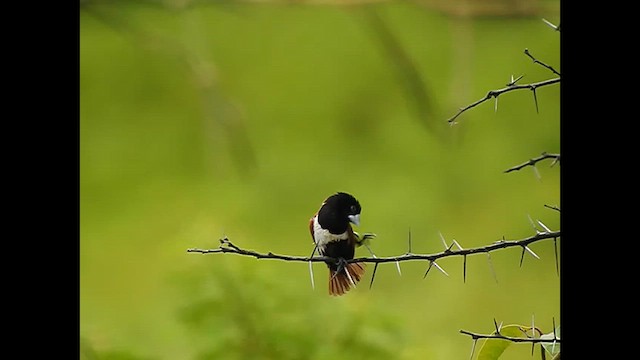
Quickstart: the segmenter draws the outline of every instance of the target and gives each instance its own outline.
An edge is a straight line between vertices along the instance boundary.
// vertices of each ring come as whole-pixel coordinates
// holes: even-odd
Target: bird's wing
[[[310,219],[309,223],[309,227],[311,236],[314,243],[315,243],[314,228],[314,221],[315,215]]]

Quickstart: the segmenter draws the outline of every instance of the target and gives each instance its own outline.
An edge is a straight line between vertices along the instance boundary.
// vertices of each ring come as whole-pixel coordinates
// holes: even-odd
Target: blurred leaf
[[[503,353],[503,352],[513,343],[507,340],[497,339],[485,339],[482,344],[480,350],[478,354],[477,360],[495,360],[499,358]],[[518,337],[522,335],[521,326],[513,324],[504,326],[500,329],[500,334],[505,336],[514,337]],[[494,331],[491,335],[497,335]]]
[[[543,343],[542,345],[547,352],[552,355],[556,355],[556,354],[560,353],[560,343]],[[554,339],[554,335],[557,339],[560,339],[560,326],[558,326],[555,331],[555,336],[553,331],[549,333],[540,336],[541,339]]]

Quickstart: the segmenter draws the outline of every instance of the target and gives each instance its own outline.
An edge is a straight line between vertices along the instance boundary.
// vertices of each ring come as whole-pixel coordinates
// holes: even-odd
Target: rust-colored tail
[[[342,271],[337,274],[334,270],[330,270],[329,275],[329,295],[338,296],[345,294],[352,287],[362,279],[365,271],[365,263],[348,263]]]

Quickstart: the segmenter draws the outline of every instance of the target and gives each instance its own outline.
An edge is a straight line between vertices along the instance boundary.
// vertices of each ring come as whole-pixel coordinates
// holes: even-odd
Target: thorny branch
[[[535,166],[535,164],[543,160],[548,159],[554,159],[550,166],[554,166],[555,164],[560,162],[560,154],[551,154],[544,152],[540,156],[531,159],[519,165],[510,168],[504,171],[504,173],[508,173],[513,171],[517,171],[527,166]]]
[[[543,338],[523,337],[512,337],[499,334],[479,334],[464,330],[459,330],[460,333],[471,336],[474,340],[479,339],[500,339],[509,341],[514,342],[541,343],[551,343],[555,342],[557,343],[561,343],[561,339],[547,339]]]
[[[549,232],[540,232],[532,236],[518,240],[499,240],[489,245],[480,247],[456,250],[447,249],[439,253],[427,254],[420,254],[406,253],[400,256],[388,257],[363,257],[346,260],[347,263],[361,262],[370,263],[382,263],[415,260],[423,260],[434,261],[442,258],[454,256],[463,256],[480,253],[486,253],[501,249],[513,247],[526,247],[531,244],[542,240],[551,239],[556,239],[562,236],[560,231],[553,231]],[[187,249],[187,252],[194,253],[208,254],[215,253],[230,253],[245,256],[254,257],[258,259],[271,259],[296,262],[337,262],[339,259],[323,256],[306,257],[275,254],[273,252],[261,253],[255,251],[240,248],[232,243],[226,238],[220,239],[221,247],[214,249],[203,249],[193,248]]]
[[[415,254],[410,251],[400,256],[386,257],[378,257],[374,255],[371,257],[362,257],[346,260],[347,263],[360,262],[376,264],[394,262],[399,268],[399,262],[414,260],[425,260],[430,262],[425,277],[433,265],[444,274],[448,275],[436,262],[438,259],[455,256],[463,256],[464,260],[463,269],[465,273],[464,276],[466,280],[466,262],[467,256],[480,253],[485,253],[489,256],[490,252],[505,248],[516,247],[522,247],[521,265],[525,251],[529,253],[534,257],[539,258],[529,247],[533,243],[549,239],[553,239],[555,245],[557,238],[561,237],[561,231],[550,231],[546,226],[544,231],[540,231],[536,230],[536,234],[526,238],[518,240],[509,240],[501,239],[489,245],[473,248],[463,249],[455,239],[451,245],[441,252],[430,254]],[[259,259],[270,259],[295,262],[334,262],[337,264],[340,259],[330,257],[322,256],[307,257],[276,254],[272,252],[262,253],[251,250],[243,249],[235,245],[226,237],[220,240],[220,247],[213,249],[205,249],[191,248],[186,251],[190,253],[212,254],[227,253],[258,258]],[[458,249],[456,250],[452,249],[455,244]]]
[[[561,340],[556,331],[556,325],[555,318],[553,319],[553,333],[543,335],[542,331],[535,326],[533,315],[531,327],[523,326],[517,326],[524,336],[524,337],[507,336],[501,333],[502,323],[498,324],[494,317],[495,331],[491,334],[484,334],[476,333],[464,330],[459,330],[460,333],[470,336],[473,340],[473,344],[471,356],[472,357],[478,340],[483,339],[493,339],[504,340],[516,343],[531,343],[532,349],[532,356],[535,344],[539,344],[550,343],[554,347],[561,344]],[[543,355],[542,359],[545,359],[544,354],[544,349],[540,348]],[[533,334],[530,335],[526,332],[530,330]],[[559,352],[557,356],[553,359],[559,359]],[[535,336],[536,332],[539,336]]]
[[[532,91],[536,107],[536,111],[538,111],[538,104],[536,90],[541,87],[552,85],[561,81],[560,73],[552,67],[538,60],[530,53],[528,49],[524,49],[524,54],[531,58],[535,64],[538,64],[546,68],[559,77],[533,83],[520,85],[516,85],[516,82],[520,80],[523,76],[513,79],[513,75],[510,82],[504,88],[496,90],[491,90],[482,98],[473,103],[462,108],[453,116],[446,121],[453,125],[458,117],[463,113],[495,97],[496,103],[495,108],[497,112],[497,103],[498,97],[504,93],[517,90],[528,89]]]
[[[528,89],[534,92],[534,96],[537,88],[554,84],[558,83],[562,80],[558,77],[559,78],[555,78],[529,84],[517,85],[510,85],[504,88],[496,90],[491,90],[487,93],[485,97],[459,110],[458,113],[446,121],[451,124],[463,113],[470,109],[479,105],[493,98],[497,98],[504,93],[517,90]]]

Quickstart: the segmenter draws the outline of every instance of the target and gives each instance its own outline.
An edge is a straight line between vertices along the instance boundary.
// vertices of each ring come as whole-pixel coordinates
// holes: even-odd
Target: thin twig
[[[473,103],[465,107],[460,109],[454,116],[447,120],[447,122],[452,123],[463,113],[468,110],[481,104],[486,101],[490,100],[492,98],[496,98],[501,95],[508,92],[518,90],[526,89],[534,91],[538,88],[551,85],[560,82],[561,78],[557,77],[559,78],[555,78],[529,84],[515,85],[496,90],[490,90],[484,97]]]
[[[511,80],[506,87],[498,90],[490,90],[485,96],[485,97],[459,110],[454,116],[447,120],[451,124],[453,125],[455,120],[464,112],[492,98],[496,99],[495,109],[497,112],[497,104],[498,96],[504,93],[516,90],[525,89],[531,90],[533,94],[537,113],[538,111],[537,93],[536,92],[537,88],[554,84],[560,82],[560,78],[561,74],[551,66],[538,60],[530,53],[528,49],[525,49],[524,52],[528,57],[532,59],[534,63],[538,64],[548,69],[558,76],[558,78],[551,79],[529,84],[518,85],[515,83],[523,77],[522,75],[515,79],[511,75]]]
[[[535,164],[543,160],[548,159],[554,159],[551,165],[552,166],[560,162],[560,154],[551,154],[544,152],[539,156],[531,159],[521,164],[512,167],[504,171],[504,173],[508,173],[513,171],[517,171],[527,166],[535,166]]]
[[[552,339],[526,337],[516,337],[506,336],[498,334],[481,334],[468,331],[464,330],[459,330],[459,332],[466,335],[471,336],[473,340],[482,339],[500,339],[509,341],[514,342],[537,343],[561,343],[561,339],[556,338]]]
[[[528,49],[525,48],[524,53],[533,60],[533,62],[542,66],[548,69],[558,76],[561,76],[561,74],[552,67],[538,60],[532,56],[528,50]]]
[[[558,206],[546,205],[545,203],[544,207],[546,207],[550,209],[555,210],[559,212],[561,212],[561,210]]]

